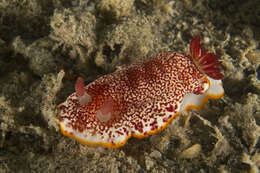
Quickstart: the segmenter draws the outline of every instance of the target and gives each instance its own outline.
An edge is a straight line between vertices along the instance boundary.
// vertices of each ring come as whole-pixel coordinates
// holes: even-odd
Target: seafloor
[[[217,172],[225,173],[232,172],[243,172],[258,173],[260,166],[260,53],[260,0],[226,0],[114,0],[1,0],[0,5],[0,108],[0,173],[11,172],[48,172],[52,173],[67,172],[119,172],[123,173],[134,172],[174,172],[178,173]],[[82,76],[88,83],[103,75],[114,71],[117,66],[131,63],[139,59],[167,50],[189,53],[189,42],[196,34],[200,34],[205,47],[221,56],[221,64],[224,70],[223,84],[225,91],[224,97],[219,100],[211,100],[201,111],[193,111],[177,118],[166,129],[159,133],[143,139],[131,138],[124,147],[116,149],[108,149],[101,147],[88,147],[62,135],[57,124],[58,114],[57,105],[65,100],[74,90],[75,81],[77,76]]]

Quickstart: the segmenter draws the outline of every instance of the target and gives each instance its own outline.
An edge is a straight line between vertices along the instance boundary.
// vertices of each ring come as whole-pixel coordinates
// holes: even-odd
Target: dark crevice
[[[257,76],[257,78],[260,82],[260,65],[259,65],[256,70]]]
[[[121,51],[121,49],[122,45],[120,44],[115,44],[114,46],[114,50],[112,50],[110,46],[106,45],[105,47],[104,45],[103,51],[103,55],[107,56],[106,57],[107,62],[110,63],[113,61],[113,58],[117,57]]]

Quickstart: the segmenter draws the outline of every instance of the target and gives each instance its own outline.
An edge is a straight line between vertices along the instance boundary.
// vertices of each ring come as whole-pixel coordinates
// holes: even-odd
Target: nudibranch
[[[165,128],[178,114],[189,109],[199,109],[207,102],[209,98],[218,99],[224,95],[224,91],[221,80],[223,77],[217,55],[210,53],[203,49],[200,43],[200,37],[196,36],[190,43],[190,55],[184,55],[174,52],[163,52],[130,65],[121,67],[114,72],[99,78],[85,87],[82,77],[78,77],[75,87],[76,92],[69,96],[65,102],[59,105],[61,114],[59,120],[62,133],[84,144],[91,145],[99,145],[110,148],[116,148],[124,145],[131,136],[141,138],[158,132]]]

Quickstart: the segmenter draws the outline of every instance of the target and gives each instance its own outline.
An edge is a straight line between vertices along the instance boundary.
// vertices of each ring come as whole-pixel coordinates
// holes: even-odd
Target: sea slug
[[[204,105],[210,97],[216,99],[223,96],[224,92],[221,81],[223,75],[219,66],[218,56],[203,49],[200,43],[200,37],[196,36],[190,43],[190,55],[185,55],[174,52],[163,52],[154,56],[127,66],[120,67],[114,72],[99,78],[86,86],[84,86],[84,80],[80,77],[78,78],[75,87],[76,92],[69,96],[65,102],[59,105],[60,113],[60,127],[63,134],[77,140],[82,143],[89,145],[99,145],[110,148],[116,148],[125,144],[128,139],[132,136],[140,138],[153,134],[165,128],[176,116],[182,112],[192,108],[198,109]]]

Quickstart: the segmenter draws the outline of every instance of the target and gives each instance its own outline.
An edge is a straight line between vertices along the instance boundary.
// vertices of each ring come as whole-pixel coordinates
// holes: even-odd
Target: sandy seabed
[[[56,172],[120,172],[124,173],[133,172],[174,172],[178,173],[203,172],[243,172],[258,173],[260,166],[260,63],[260,1],[227,0],[223,1],[213,0],[126,0],[76,0],[72,1],[58,0],[15,0],[0,2],[0,100],[0,172]],[[218,100],[211,100],[201,111],[192,111],[185,115],[177,117],[166,129],[161,132],[143,139],[131,138],[124,147],[116,149],[109,149],[101,147],[88,147],[62,135],[59,130],[57,105],[65,100],[74,90],[75,81],[77,76],[82,76],[88,83],[105,74],[113,72],[117,66],[128,64],[163,51],[168,50],[185,53],[189,53],[189,41],[198,33],[201,37],[205,47],[221,56],[221,63],[224,73],[223,86],[225,90],[225,96]]]

